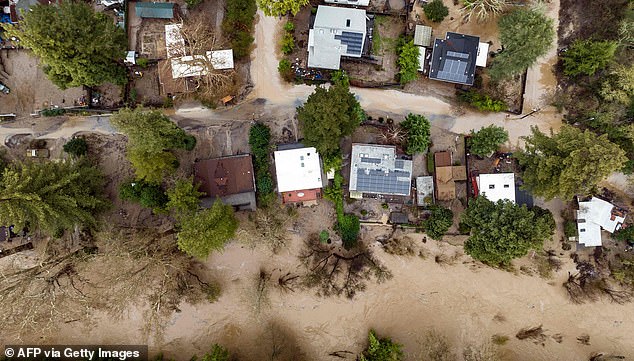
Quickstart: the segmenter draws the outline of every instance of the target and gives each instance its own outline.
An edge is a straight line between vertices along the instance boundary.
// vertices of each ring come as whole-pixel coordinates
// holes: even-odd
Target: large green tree
[[[322,157],[327,157],[338,154],[342,137],[350,136],[363,119],[364,114],[358,102],[350,91],[346,79],[344,79],[336,82],[328,89],[318,86],[303,105],[297,108],[297,116],[301,128],[304,134],[304,144],[315,147]]]
[[[470,235],[464,246],[465,252],[474,258],[492,266],[508,265],[512,259],[524,256],[531,249],[540,249],[544,241],[552,237],[555,225],[551,213],[531,210],[524,206],[517,205],[507,200],[500,200],[495,203],[490,201],[482,195],[470,201],[466,211],[463,215],[462,222],[471,229]]]
[[[431,142],[430,137],[431,137],[430,130],[431,126],[429,120],[423,116],[409,113],[401,124],[401,127],[407,131],[406,152],[411,155],[415,153],[426,152]]]
[[[509,138],[508,133],[503,127],[492,125],[488,125],[490,126],[484,127],[477,131],[472,130],[470,136],[467,140],[470,153],[480,157],[488,156],[492,153],[498,150],[499,146],[507,142]]]
[[[263,11],[265,15],[270,16],[281,16],[285,15],[290,12],[293,16],[297,14],[301,9],[301,8],[310,2],[307,0],[257,0],[258,7]]]
[[[175,156],[172,152],[173,149],[183,149],[192,150],[196,143],[195,138],[186,133],[167,117],[158,111],[144,111],[138,108],[133,110],[129,109],[123,109],[111,117],[111,123],[117,130],[128,136],[127,156],[135,169],[137,178],[156,183],[161,181],[166,172],[174,170],[178,164]]]
[[[453,213],[450,209],[434,205],[431,209],[431,214],[429,218],[424,221],[425,233],[433,239],[438,240],[442,238],[453,223]]]
[[[67,161],[58,162],[30,163],[21,163],[9,166],[4,170],[0,184],[0,224],[7,225],[14,225],[19,229],[27,226],[32,230],[38,230],[50,235],[54,234],[57,230],[71,229],[76,226],[94,226],[96,222],[95,217],[97,212],[107,206],[108,202],[103,196],[103,177],[99,170],[84,161],[73,162]]]
[[[618,102],[624,104],[634,104],[634,64],[628,66],[620,65],[616,66],[608,72],[608,76],[604,78],[599,93],[602,98],[608,101]]]
[[[615,41],[596,41],[589,39],[575,41],[565,53],[563,53],[562,58],[564,69],[564,73],[569,76],[588,75],[593,75],[596,71],[606,67],[611,63],[614,58],[618,43]]]
[[[422,7],[427,18],[433,22],[439,22],[443,21],[445,17],[449,15],[449,9],[444,5],[442,0],[433,0]]]
[[[199,185],[194,183],[193,177],[186,179],[180,179],[176,181],[174,187],[168,190],[167,193],[168,201],[165,207],[174,211],[177,217],[182,218],[190,215],[198,210],[200,201],[199,199],[204,193],[198,191]]]
[[[405,84],[417,79],[419,75],[418,72],[419,66],[419,47],[414,44],[413,40],[408,41],[402,41],[397,47],[398,58],[397,63],[399,67],[399,81],[401,84]]]
[[[185,217],[181,220],[180,230],[177,237],[177,241],[179,249],[192,256],[200,258],[205,258],[213,251],[222,250],[226,242],[230,240],[235,234],[238,224],[231,206],[223,204],[220,200],[216,200],[211,208],[205,209],[191,216]]]
[[[392,341],[390,338],[379,338],[376,334],[374,330],[370,330],[368,337],[368,346],[359,357],[359,361],[397,361],[402,360],[404,356],[401,345]]]
[[[126,39],[124,31],[116,26],[111,18],[101,13],[96,13],[89,4],[83,2],[65,1],[55,6],[37,4],[22,14],[23,18],[19,25],[4,25],[8,37],[14,36],[20,40],[20,45],[33,51],[40,59],[45,72],[51,81],[62,89],[81,85],[96,86],[106,82],[121,84],[126,83],[126,72],[122,62],[126,47]]]
[[[496,56],[490,71],[491,77],[495,80],[506,78],[519,74],[535,63],[538,58],[546,53],[550,47],[554,39],[555,35],[553,20],[547,17],[542,13],[536,10],[523,7],[518,7],[501,17],[498,23],[500,31],[500,40],[503,46],[504,50]]]
[[[598,183],[612,173],[621,169],[627,160],[624,151],[617,145],[609,141],[608,136],[604,134],[599,136],[588,129],[584,131],[568,125],[563,125],[558,134],[552,134],[548,136],[535,127],[532,128],[532,135],[525,137],[525,152],[514,153],[524,171],[522,176],[524,187],[536,195],[548,200],[557,197],[567,201],[576,195],[589,195]]]

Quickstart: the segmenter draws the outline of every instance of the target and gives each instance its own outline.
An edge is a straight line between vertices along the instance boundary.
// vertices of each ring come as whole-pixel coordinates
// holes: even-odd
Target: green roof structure
[[[142,18],[151,18],[172,19],[174,16],[174,3],[154,2],[137,2],[135,6],[136,15]]]

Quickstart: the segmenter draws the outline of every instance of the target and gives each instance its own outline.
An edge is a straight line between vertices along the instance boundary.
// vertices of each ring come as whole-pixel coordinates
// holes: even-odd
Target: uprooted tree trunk
[[[392,273],[378,261],[366,247],[360,245],[350,250],[346,250],[342,247],[338,247],[320,243],[318,236],[312,235],[305,243],[305,247],[300,254],[300,259],[307,269],[307,273],[304,280],[304,284],[309,287],[317,287],[319,295],[325,296],[336,295],[344,295],[349,298],[353,298],[357,292],[365,290],[367,281],[373,278],[378,282],[382,282],[392,277]]]
[[[607,278],[603,276],[588,262],[579,262],[577,265],[578,273],[574,274],[570,273],[567,280],[563,285],[567,292],[572,302],[579,304],[590,301],[595,301],[602,297],[606,297],[611,301],[620,304],[624,304],[632,301],[633,294],[630,290],[619,288],[611,283]]]

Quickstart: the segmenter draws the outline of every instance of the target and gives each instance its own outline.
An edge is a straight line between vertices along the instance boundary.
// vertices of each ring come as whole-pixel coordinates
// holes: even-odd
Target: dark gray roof
[[[436,39],[434,43],[429,77],[432,79],[467,85],[473,85],[475,77],[476,60],[478,51],[479,41],[479,37],[449,32],[448,32],[445,39]]]
[[[334,38],[341,41],[342,44],[347,45],[347,54],[349,55],[354,54],[361,55],[363,44],[364,34],[360,33],[343,31],[341,35],[335,35]]]
[[[517,185],[515,187],[515,192],[516,204],[521,205],[525,205],[529,208],[533,207],[534,205],[534,201],[532,195],[528,192],[519,188],[521,187]]]
[[[410,173],[400,170],[395,169],[387,173],[383,171],[371,169],[357,169],[357,179],[356,190],[361,192],[387,194],[409,194],[410,188]],[[407,180],[399,180],[398,177],[402,177]]]

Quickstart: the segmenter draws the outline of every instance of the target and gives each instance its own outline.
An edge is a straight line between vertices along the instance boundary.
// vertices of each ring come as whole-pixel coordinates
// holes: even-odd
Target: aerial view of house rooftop
[[[170,19],[174,18],[174,3],[158,2],[136,2],[135,5],[136,16],[143,18],[149,18]]]
[[[466,167],[461,165],[453,165],[452,155],[451,151],[435,152],[434,157],[435,172],[434,172],[436,191],[436,200],[449,201],[456,198],[456,181],[465,181],[467,178],[466,171]]]
[[[251,156],[250,154],[244,154],[196,161],[194,165],[194,182],[200,184],[199,190],[205,193],[205,197],[202,201],[202,206],[209,206],[219,197],[225,203],[241,209],[251,210],[255,210],[256,206],[254,173]]]
[[[431,79],[460,84],[469,85],[473,85],[475,79],[476,59],[478,54],[479,44],[479,37],[455,33],[451,32],[447,32],[445,39],[436,39],[433,46],[429,77]]]
[[[321,190],[323,187],[323,179],[319,155],[314,147],[305,147],[301,146],[293,149],[285,149],[279,148],[274,153],[278,192],[282,195],[282,199],[283,203],[313,201],[321,197]]]
[[[309,29],[308,48],[308,67],[338,70],[340,67],[341,56],[346,56],[360,58],[363,52],[367,30],[367,19],[365,10],[319,5],[314,22],[313,29]]]
[[[484,196],[489,200],[496,203],[499,200],[509,200],[513,203],[516,203],[515,184],[515,173],[496,173],[494,174],[481,174],[476,177],[479,193]]]
[[[349,189],[351,198],[361,198],[364,193],[383,195],[409,196],[411,190],[412,160],[398,159],[396,152],[396,147],[392,146],[368,144],[352,144],[352,150]]]
[[[430,206],[433,202],[433,195],[434,191],[433,176],[422,176],[416,178],[417,203],[418,206]]]
[[[626,213],[616,207],[611,203],[602,199],[593,196],[589,201],[578,201],[579,208],[576,212],[577,219],[578,243],[586,247],[594,247],[602,245],[601,229],[605,230],[612,233],[621,228],[621,225],[625,222]]]
[[[324,2],[329,3],[356,6],[368,6],[370,2],[370,0],[327,0]]]

